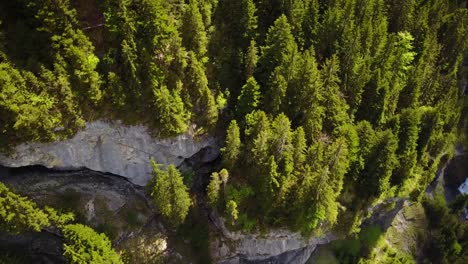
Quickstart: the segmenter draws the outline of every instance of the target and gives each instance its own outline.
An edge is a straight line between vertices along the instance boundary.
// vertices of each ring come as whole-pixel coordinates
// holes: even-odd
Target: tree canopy
[[[443,161],[451,155],[462,123],[463,93],[466,71],[468,11],[463,1],[435,0],[330,0],[196,0],[178,1],[148,0],[106,0],[88,10],[68,0],[18,0],[0,2],[0,147],[3,152],[17,144],[28,141],[50,141],[70,137],[88,121],[101,118],[120,119],[129,124],[146,124],[157,137],[169,137],[189,133],[195,137],[206,134],[225,139],[219,166],[227,169],[201,181],[210,204],[230,219],[231,227],[251,230],[253,226],[286,227],[306,233],[318,233],[340,226],[340,219],[355,219],[358,223],[367,207],[391,197],[420,199]],[[160,213],[176,225],[183,222],[191,205],[190,195],[179,171],[172,165],[163,170],[153,162],[155,178],[150,190]],[[4,219],[20,223],[15,210],[35,213],[34,205],[21,202],[11,214],[3,212]],[[49,223],[37,212],[38,219],[23,222],[17,226],[36,229]],[[5,195],[3,202],[11,201],[13,196]]]

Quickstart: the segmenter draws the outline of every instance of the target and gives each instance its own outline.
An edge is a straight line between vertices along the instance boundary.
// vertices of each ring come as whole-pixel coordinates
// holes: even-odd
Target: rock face
[[[326,244],[337,238],[330,234],[320,237],[305,238],[301,235],[287,230],[272,230],[265,234],[247,234],[239,232],[231,232],[225,228],[223,220],[211,214],[210,219],[223,235],[212,240],[211,243],[211,254],[215,263],[222,264],[251,264],[279,264],[283,263],[294,264],[305,264],[317,246],[317,245]]]
[[[48,143],[40,143],[28,142],[17,146],[9,156],[0,155],[0,165],[11,167],[18,167],[34,165],[41,165],[48,168],[61,169],[71,169],[86,168],[97,171],[111,173],[123,176],[138,185],[144,185],[152,178],[150,158],[154,158],[156,162],[165,165],[173,164],[178,166],[185,160],[205,148],[211,148],[210,155],[204,158],[208,161],[215,159],[219,153],[214,137],[207,137],[195,138],[189,135],[185,134],[169,139],[153,139],[144,126],[125,126],[117,122],[113,124],[101,121],[96,121],[87,124],[85,128],[77,133],[74,137],[67,140]]]
[[[314,237],[310,239],[306,239],[299,234],[284,230],[275,230],[264,234],[248,234],[236,233],[230,238],[219,238],[212,241],[212,257],[216,263],[221,264],[256,263],[256,264],[265,263],[271,264],[276,263],[303,264],[307,262],[317,245],[326,244],[333,240],[333,236],[329,235],[318,238]]]

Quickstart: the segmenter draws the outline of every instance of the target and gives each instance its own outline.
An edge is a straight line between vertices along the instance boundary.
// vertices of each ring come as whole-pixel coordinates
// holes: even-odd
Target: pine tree
[[[216,205],[219,199],[220,188],[221,184],[222,183],[219,175],[217,172],[213,172],[211,175],[211,179],[209,184],[207,187],[207,196],[208,202],[211,206],[216,207]]]
[[[310,0],[307,5],[305,9],[305,14],[302,26],[304,37],[304,48],[307,49],[316,44],[319,25],[319,0]]]
[[[273,73],[278,67],[278,74],[281,74],[286,81],[289,81],[292,77],[292,73],[293,67],[298,51],[297,45],[292,34],[291,27],[285,15],[281,15],[275,22],[273,26],[269,29],[265,43],[261,50],[262,55],[259,59],[259,80],[260,84],[268,84],[264,88],[272,89],[272,77],[277,78]]]
[[[234,224],[238,217],[239,212],[238,214],[237,204],[235,201],[231,200],[228,203],[227,201],[226,210],[226,214],[227,214],[229,218],[231,223]]]
[[[291,145],[292,138],[291,125],[290,121],[286,115],[280,113],[273,121],[271,125],[272,131],[272,142],[271,152],[274,156],[277,161],[282,160],[284,153],[289,151],[292,146]]]
[[[244,57],[244,61],[245,75],[246,79],[248,79],[253,76],[254,72],[255,72],[258,60],[258,48],[256,47],[256,43],[253,39],[252,41],[251,39],[250,44]]]
[[[217,7],[216,16],[215,14],[218,33],[222,39],[222,41],[226,41],[229,46],[235,51],[241,50],[245,51],[249,45],[251,40],[255,40],[257,25],[256,7],[252,0],[225,0],[219,2]]]
[[[272,206],[271,202],[274,201],[276,202],[277,200],[278,193],[280,189],[280,174],[278,171],[278,166],[275,160],[274,156],[270,156],[267,161],[260,169],[260,173],[257,175],[258,179],[256,179],[256,190],[258,190],[258,199],[260,207],[260,211],[258,215],[266,218],[269,214],[278,204]]]
[[[12,133],[11,137],[16,137],[22,140],[54,139],[53,130],[61,125],[62,121],[62,117],[58,111],[57,102],[47,91],[43,89],[45,85],[40,83],[35,76],[29,73],[22,73],[13,67],[10,63],[4,62],[0,64],[0,111],[2,114],[2,119],[7,119],[0,126],[3,128],[1,132],[7,134]]]
[[[120,264],[124,262],[120,258],[119,254],[112,249],[111,242],[105,234],[98,234],[90,227],[79,224],[72,224],[64,226],[63,233],[65,238],[64,249],[64,255],[70,262],[74,264],[97,263],[105,263]]]
[[[192,111],[196,119],[201,127],[206,128],[212,128],[216,123],[218,119],[218,109],[213,95],[211,91],[208,86],[208,81],[204,69],[203,65],[191,51],[190,55],[190,59],[191,63],[188,67],[188,71],[185,76],[187,87],[190,97],[191,102],[193,107]]]
[[[307,148],[307,143],[304,130],[302,127],[299,127],[293,132],[292,137],[292,143],[291,141],[292,147],[293,155],[292,159],[294,163],[294,167],[296,171],[301,171],[305,161],[306,161],[306,157],[305,153]]]
[[[156,88],[154,91],[155,103],[155,109],[158,114],[156,117],[155,124],[160,130],[160,134],[163,136],[177,135],[186,131],[189,118],[189,113],[185,110],[184,105],[178,91],[174,91],[172,94],[164,85],[160,88]]]
[[[391,131],[387,130],[381,132],[377,132],[372,142],[364,142],[361,144],[369,144],[372,148],[370,153],[365,158],[365,164],[364,171],[361,172],[359,181],[362,187],[359,191],[362,192],[366,190],[366,196],[370,198],[377,198],[391,187],[390,178],[394,170],[398,164],[398,161],[395,153],[398,146],[397,139]]]
[[[348,169],[347,150],[345,139],[339,138],[334,142],[332,143],[324,149],[324,158],[325,166],[320,170],[320,174],[314,180],[313,196],[315,203],[313,216],[311,220],[311,226],[314,227],[321,221],[325,221],[332,225],[337,222],[338,210],[338,205],[336,200],[340,194],[343,184],[344,176]]]
[[[190,0],[189,4],[185,9],[181,30],[182,35],[183,39],[183,45],[188,49],[193,51],[197,54],[198,58],[202,58],[207,52],[208,39],[202,16],[199,9],[199,4],[197,0]]]
[[[62,1],[59,3],[49,0],[41,0],[39,4],[35,3],[29,5],[28,7],[35,10],[38,13],[34,16],[43,24],[37,29],[49,35],[54,53],[54,57],[59,58],[59,62],[64,63],[64,68],[68,70],[72,86],[76,93],[80,94],[81,102],[89,102],[96,104],[100,100],[102,96],[100,75],[96,72],[96,68],[99,61],[98,57],[94,55],[94,48],[92,44],[83,32],[78,27],[78,21],[76,17],[76,12],[71,6],[68,0]]]
[[[392,185],[400,185],[413,176],[417,160],[417,144],[420,131],[420,124],[421,114],[418,109],[414,110],[406,109],[402,113],[399,119],[399,124],[398,139],[399,139],[397,152],[399,161],[399,166],[396,171],[392,177]]]
[[[302,124],[304,127],[306,135],[309,141],[317,140],[322,130],[322,121],[324,117],[325,108],[323,103],[323,85],[320,71],[318,70],[318,66],[315,60],[313,50],[308,50],[303,53],[302,59],[298,67],[299,69],[293,81],[288,93],[289,102],[288,115],[294,123]]]
[[[283,1],[282,6],[282,12],[287,16],[288,20],[291,25],[292,31],[295,38],[300,47],[304,47],[304,33],[303,26],[307,13],[307,9],[310,3],[310,0],[291,0],[289,1]]]
[[[339,65],[338,58],[333,55],[331,59],[327,59],[323,67],[321,77],[322,75],[323,88],[325,92],[323,100],[323,105],[326,106],[324,116],[323,128],[327,133],[332,134],[336,133],[339,128],[350,121],[347,113],[348,107],[346,102],[343,97],[343,94],[340,89],[340,80],[338,76],[339,70]]]
[[[230,169],[234,168],[240,156],[241,150],[241,146],[240,133],[239,128],[236,121],[232,120],[229,126],[227,131],[226,142],[226,146],[222,150],[223,159],[223,163],[226,168]]]
[[[10,233],[16,234],[30,230],[38,232],[51,224],[47,214],[37,207],[35,203],[22,196],[15,194],[6,186],[2,183],[0,183],[0,230]]]
[[[241,88],[241,93],[238,98],[236,108],[236,112],[239,119],[243,119],[245,115],[251,112],[257,108],[259,104],[260,100],[260,88],[256,81],[254,77],[250,77],[245,85]]]
[[[183,179],[180,173],[174,165],[169,165],[166,170],[160,170],[160,165],[156,164],[154,160],[150,160],[153,167],[154,181],[154,186],[152,186],[151,196],[161,214],[167,219],[170,220],[171,225],[176,226],[184,222],[191,205],[191,200],[187,188],[183,183]]]
[[[246,116],[246,123],[245,136],[246,134],[245,148],[248,152],[246,157],[249,164],[252,165],[255,171],[262,170],[262,166],[266,164],[270,156],[270,143],[272,134],[271,133],[271,127],[269,119],[263,111],[254,111]]]

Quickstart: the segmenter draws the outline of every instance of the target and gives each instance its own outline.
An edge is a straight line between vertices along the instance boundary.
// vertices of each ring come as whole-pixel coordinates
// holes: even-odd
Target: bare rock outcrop
[[[95,171],[106,172],[126,177],[132,182],[140,186],[144,185],[152,178],[150,158],[154,158],[156,162],[165,165],[173,164],[178,166],[186,159],[191,157],[204,148],[212,148],[211,155],[204,158],[208,161],[215,159],[219,153],[214,137],[205,136],[196,138],[188,134],[183,134],[173,138],[165,139],[156,139],[151,136],[145,127],[140,125],[132,126],[125,126],[118,122],[114,123],[97,121],[88,123],[84,129],[80,131],[73,137],[66,140],[47,143],[28,142],[16,146],[9,155],[0,155],[0,165],[11,167],[18,167],[34,165],[41,165],[48,168],[61,169],[74,169],[87,168]]]

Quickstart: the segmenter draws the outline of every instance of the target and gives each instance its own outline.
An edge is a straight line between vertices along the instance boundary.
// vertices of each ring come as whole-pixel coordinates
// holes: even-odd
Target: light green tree
[[[151,195],[159,211],[172,225],[177,226],[182,223],[183,223],[187,215],[191,205],[191,201],[187,187],[183,184],[183,179],[180,173],[174,165],[169,165],[166,170],[162,170],[158,164],[154,160],[150,160],[153,167],[153,173],[154,177]]]
[[[119,264],[124,264],[120,257],[113,249],[110,241],[105,234],[98,234],[90,227],[80,224],[70,224],[63,227],[63,233],[65,238],[64,249],[64,255],[72,264],[85,264],[92,263],[96,264],[100,263]]]
[[[241,93],[237,100],[236,111],[239,118],[243,119],[245,115],[251,112],[256,109],[259,105],[261,93],[260,95],[260,88],[254,77],[250,77],[247,82],[243,87],[242,85]]]
[[[212,172],[210,182],[207,187],[207,196],[208,202],[211,206],[216,207],[216,205],[219,199],[220,188],[221,184],[222,183],[219,174],[216,172]]]
[[[185,109],[184,104],[177,90],[171,93],[165,86],[159,88],[155,88],[154,93],[155,103],[155,109],[157,114],[154,121],[157,128],[159,129],[162,136],[167,136],[176,135],[184,132],[187,130],[190,113]]]
[[[242,144],[240,138],[240,131],[236,121],[232,120],[229,126],[227,131],[226,142],[226,146],[223,148],[221,150],[223,157],[223,163],[227,169],[235,168],[234,167],[240,156]]]

